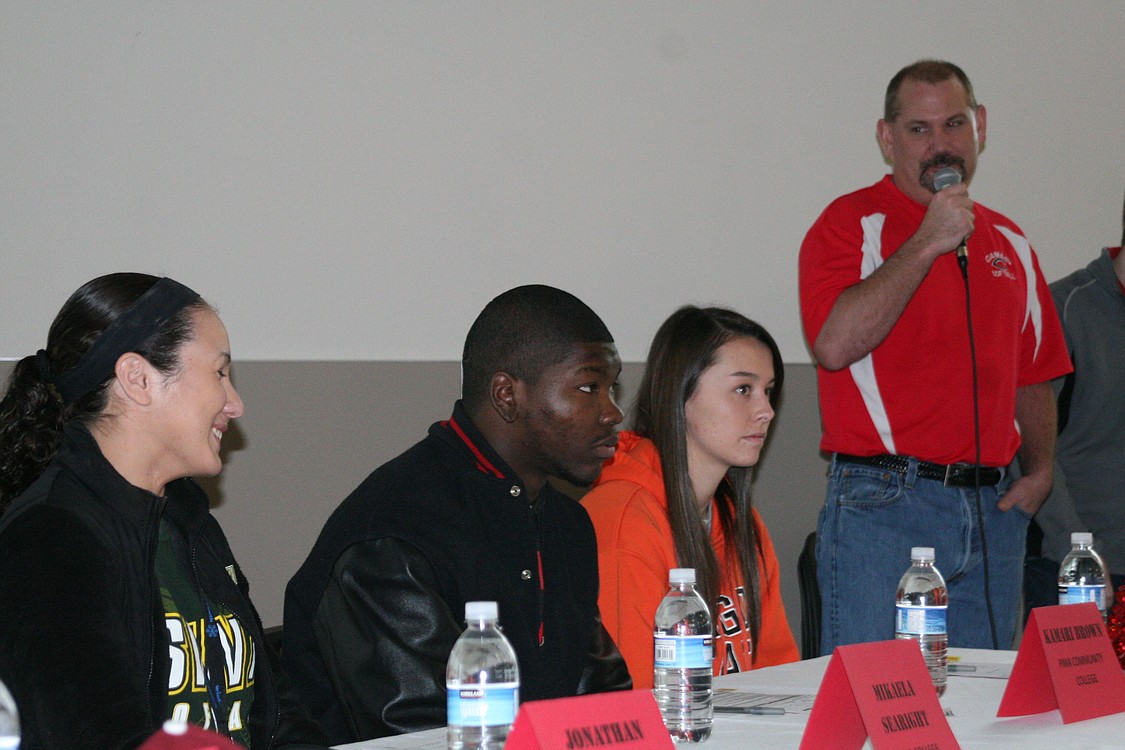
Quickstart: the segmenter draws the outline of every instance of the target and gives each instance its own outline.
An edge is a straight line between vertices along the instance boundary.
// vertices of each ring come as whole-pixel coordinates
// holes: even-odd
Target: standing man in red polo
[[[986,136],[986,115],[962,69],[946,61],[922,60],[899,71],[887,87],[884,117],[877,124],[878,143],[893,171],[876,184],[833,201],[809,230],[800,253],[800,295],[805,333],[817,361],[823,450],[832,455],[828,492],[818,523],[817,563],[822,602],[822,654],[844,644],[894,638],[894,593],[914,546],[932,546],[949,588],[948,633],[952,646],[1006,648],[1011,644],[1017,616],[1027,524],[1051,488],[1056,416],[1050,380],[1071,370],[1055,308],[1029,242],[1015,223],[970,199],[969,189]],[[1024,476],[1012,482],[1004,469],[1018,453]],[[945,168],[957,184],[935,187],[935,176]]]

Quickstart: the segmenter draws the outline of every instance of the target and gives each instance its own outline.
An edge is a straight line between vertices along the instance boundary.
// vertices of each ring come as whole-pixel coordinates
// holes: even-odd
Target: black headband
[[[61,374],[52,373],[49,361],[42,351],[38,356],[40,373],[47,382],[52,382],[65,403],[74,403],[106,381],[113,372],[119,357],[124,353],[135,350],[142,344],[162,325],[183,309],[201,299],[193,290],[165,276],[160,279],[103,330],[73,368]]]

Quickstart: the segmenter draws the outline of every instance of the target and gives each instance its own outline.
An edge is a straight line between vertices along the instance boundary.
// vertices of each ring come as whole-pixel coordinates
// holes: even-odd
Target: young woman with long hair
[[[714,674],[718,675],[798,660],[798,651],[781,603],[778,564],[766,527],[750,503],[752,468],[758,461],[782,386],[783,366],[776,343],[763,327],[735,312],[723,308],[686,306],[676,311],[659,329],[652,344],[634,409],[633,430],[620,433],[617,453],[607,463],[596,485],[582,500],[597,530],[601,585],[599,603],[603,621],[624,655],[637,688],[653,686],[653,618],[668,585],[668,570],[674,567],[695,567],[698,589],[710,607],[715,628]]]

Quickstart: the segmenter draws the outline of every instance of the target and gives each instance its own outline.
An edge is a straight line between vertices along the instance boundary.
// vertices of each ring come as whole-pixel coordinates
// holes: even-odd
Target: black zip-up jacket
[[[106,461],[88,430],[68,425],[60,453],[29,489],[16,499],[0,521],[0,676],[11,690],[20,712],[23,750],[108,750],[135,748],[161,727],[168,714],[169,640],[155,569],[159,523],[163,515],[185,534],[197,580],[209,597],[229,608],[251,635],[255,648],[255,696],[249,717],[253,750],[324,748],[324,739],[288,693],[248,595],[248,585],[201,490],[190,478],[168,483],[164,499],[131,485]]]
[[[497,601],[500,625],[516,652],[521,680],[520,699],[527,701],[632,687],[624,660],[601,624],[597,603],[599,581],[595,532],[582,505],[547,485],[530,506],[523,483],[486,442],[458,402],[450,420],[433,424],[426,439],[372,473],[331,515],[306,562],[289,583],[286,593],[283,661],[312,715],[334,744],[442,726],[446,719],[445,673],[447,658],[463,628],[466,601]]]

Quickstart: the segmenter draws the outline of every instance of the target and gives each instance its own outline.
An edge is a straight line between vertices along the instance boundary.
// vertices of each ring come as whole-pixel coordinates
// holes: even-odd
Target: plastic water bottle
[[[448,660],[446,675],[447,693],[447,740],[449,750],[501,750],[515,718],[519,702],[519,672],[515,654],[511,645],[497,626],[498,615],[496,602],[467,602],[465,608],[466,629],[456,642]]]
[[[896,638],[914,640],[918,642],[933,684],[939,697],[945,693],[947,680],[947,624],[946,620],[948,601],[947,587],[942,575],[934,565],[934,549],[929,547],[914,547],[911,551],[911,566],[901,578],[896,595]]]
[[[710,736],[713,717],[712,690],[713,637],[711,616],[707,605],[695,589],[695,570],[690,568],[675,568],[669,572],[670,589],[657,609],[654,626],[654,695],[666,726],[674,742],[701,742]]]
[[[1058,588],[1059,604],[1071,604],[1091,601],[1096,604],[1104,620],[1109,603],[1109,597],[1112,593],[1111,588],[1106,585],[1109,578],[1108,570],[1102,558],[1092,547],[1093,538],[1090,532],[1073,532],[1071,536],[1072,549],[1061,563],[1058,578]]]
[[[14,700],[6,686],[0,681],[0,750],[19,750],[21,736],[19,714]]]

